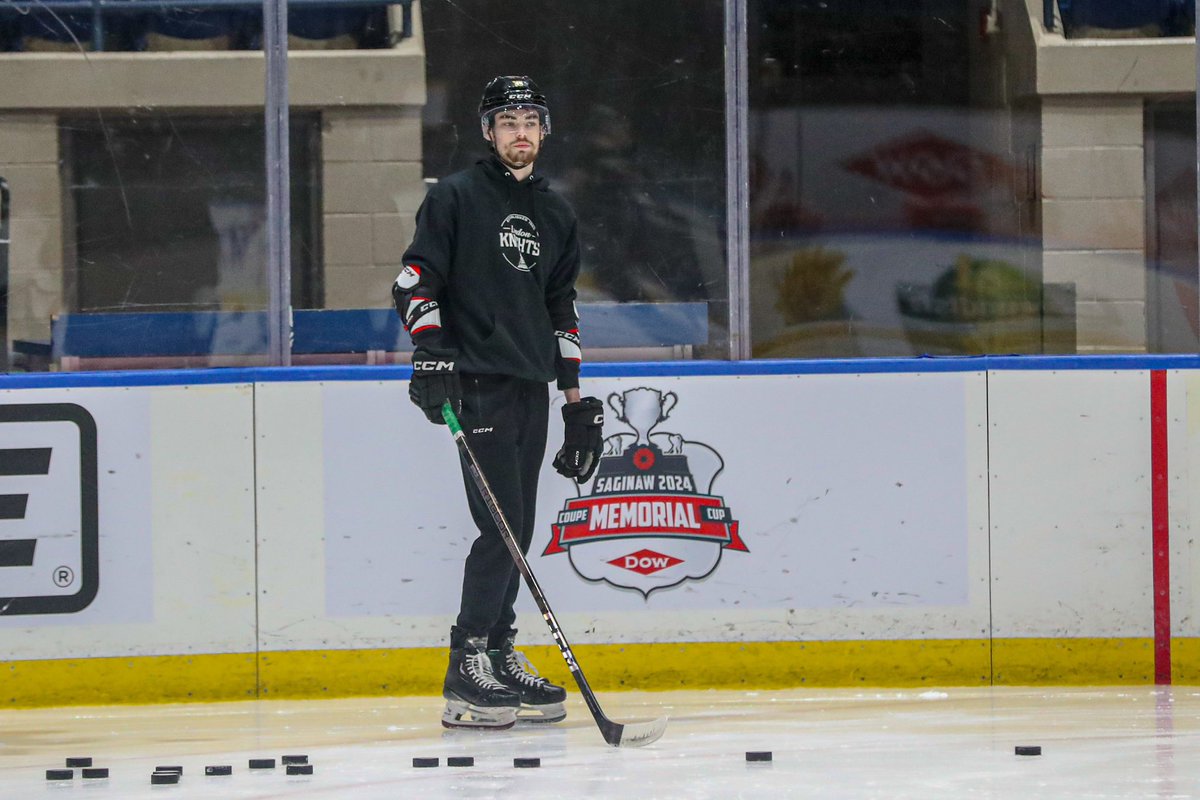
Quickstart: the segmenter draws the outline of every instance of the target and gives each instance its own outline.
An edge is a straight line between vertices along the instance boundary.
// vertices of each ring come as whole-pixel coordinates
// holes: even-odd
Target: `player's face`
[[[505,164],[513,168],[518,169],[531,165],[537,158],[543,136],[541,119],[538,111],[519,109],[501,111],[495,116],[492,127],[485,134],[494,144],[497,153]]]

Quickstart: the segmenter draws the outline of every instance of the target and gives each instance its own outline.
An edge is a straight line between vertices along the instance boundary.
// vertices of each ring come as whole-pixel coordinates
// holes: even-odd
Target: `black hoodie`
[[[457,348],[459,369],[469,373],[506,375],[544,382],[556,379],[560,389],[578,387],[579,361],[561,357],[555,331],[576,332],[578,324],[574,301],[580,259],[574,212],[541,175],[534,174],[519,183],[494,155],[433,185],[417,213],[415,237],[403,256],[403,264],[419,266],[422,285],[433,294],[441,306],[442,345]]]

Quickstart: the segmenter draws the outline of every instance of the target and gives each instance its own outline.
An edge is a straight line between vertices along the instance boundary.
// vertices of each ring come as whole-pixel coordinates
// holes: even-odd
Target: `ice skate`
[[[462,647],[451,647],[450,660],[443,688],[443,695],[447,703],[441,719],[445,728],[469,728],[502,729],[511,728],[515,723],[521,699],[518,693],[508,688],[495,677],[486,647],[486,637],[468,637]]]
[[[488,652],[495,678],[520,696],[520,710],[517,716],[518,721],[532,723],[552,723],[562,721],[566,715],[564,702],[566,695],[565,688],[553,684],[541,677],[523,653],[514,649],[514,636],[508,635],[499,648]]]

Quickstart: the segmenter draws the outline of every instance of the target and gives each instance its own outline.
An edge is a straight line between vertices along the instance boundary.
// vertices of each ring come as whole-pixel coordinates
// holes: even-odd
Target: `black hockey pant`
[[[533,535],[538,478],[546,448],[549,398],[547,384],[506,376],[466,374],[461,375],[463,398],[461,422],[470,446],[504,514],[519,541],[523,553],[527,552]],[[463,461],[462,466],[470,510],[479,533],[466,559],[460,610],[451,646],[462,646],[455,638],[487,635],[493,649],[513,628],[515,617],[513,607],[522,579],[482,498]]]

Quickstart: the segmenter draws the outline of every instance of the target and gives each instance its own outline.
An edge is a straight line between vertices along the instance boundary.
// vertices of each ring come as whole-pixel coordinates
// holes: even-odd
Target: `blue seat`
[[[310,7],[288,7],[288,34],[311,40],[327,40],[349,35],[357,38],[365,27],[368,16],[371,12],[370,8]]]
[[[185,360],[213,356],[264,356],[268,349],[268,320],[266,312],[199,312],[72,313],[55,316],[51,323],[51,357],[66,369],[99,368],[113,368],[102,364],[104,359],[126,358],[125,368],[134,368],[139,358],[142,366],[154,368],[186,366]],[[709,339],[708,310],[706,303],[578,303],[587,348],[637,348],[706,345]],[[295,309],[293,316],[294,329],[293,354],[299,362],[311,357],[379,351],[393,353],[411,351],[412,345],[391,308],[328,310]]]
[[[1191,36],[1195,34],[1195,3],[1190,0],[1173,0],[1173,25],[1170,34],[1182,36]]]
[[[0,51],[15,51],[20,49],[20,41],[21,37],[20,28],[21,17],[14,12],[5,13],[5,9],[0,8]]]
[[[140,50],[226,50],[234,48],[238,17],[237,12],[187,8],[164,8],[155,13],[147,15],[142,19],[143,30]]]
[[[333,6],[295,5],[289,6],[287,23],[288,45],[289,49],[313,49],[336,50],[385,47],[391,41],[388,27],[386,5],[350,7],[344,6]],[[255,20],[253,33],[249,38],[249,49],[260,49],[262,45],[261,16]]]
[[[91,12],[65,12],[36,9],[21,16],[19,24],[21,49],[32,51],[46,50],[59,51],[73,51],[79,49],[91,49],[93,32],[93,19]]]
[[[1091,31],[1137,31],[1160,35],[1168,31],[1177,0],[1059,0],[1059,8],[1067,35],[1078,34],[1086,35]]]
[[[166,9],[147,18],[147,28],[162,34],[184,39],[204,39],[228,34],[232,28],[229,12],[184,8]]]

